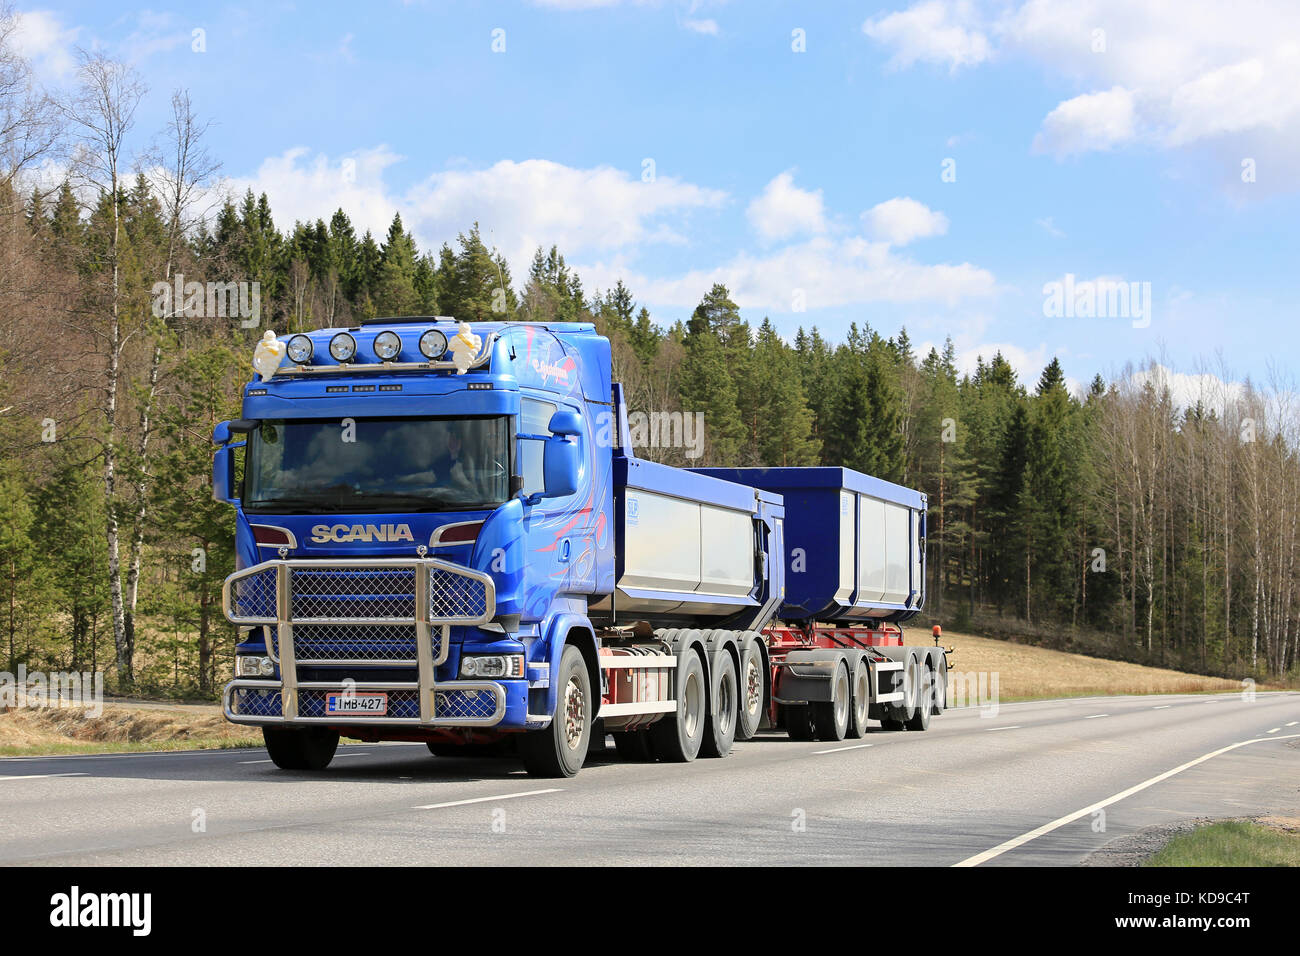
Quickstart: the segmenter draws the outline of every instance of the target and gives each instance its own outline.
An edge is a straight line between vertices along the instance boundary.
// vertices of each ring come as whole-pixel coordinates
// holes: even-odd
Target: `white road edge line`
[[[1173,706],[1166,704],[1164,705],[1159,705],[1154,707],[1153,709],[1167,709]]]
[[[1005,842],[995,847],[953,864],[954,867],[973,867],[1003,854],[1067,824],[1135,794],[1210,759],[1249,744],[1284,739],[1300,738],[1300,733],[1273,738],[1261,737],[1240,741],[1204,755],[1147,780],[1117,794]]]
[[[16,780],[45,779],[55,777],[62,777],[81,776],[88,775],[84,772],[70,772],[66,773],[40,774],[5,776],[0,776],[0,782]]]
[[[1009,725],[1000,727],[990,728],[987,732],[995,732],[1005,730],[1016,729],[1020,729],[1020,725]]]
[[[867,748],[874,745],[870,743],[848,746],[825,750],[817,751],[813,752],[814,755],[837,753]]]
[[[1102,718],[1110,716],[1109,714],[1093,714],[1095,715],[1086,716],[1082,719],[1093,719]]]
[[[545,789],[493,796],[468,799],[435,804],[416,806],[411,809],[427,810],[447,808],[480,803],[492,802],[552,793],[561,792],[561,788]]]

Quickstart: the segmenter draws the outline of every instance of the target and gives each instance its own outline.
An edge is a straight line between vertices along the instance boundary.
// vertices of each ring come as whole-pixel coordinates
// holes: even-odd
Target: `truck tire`
[[[847,736],[855,739],[862,738],[866,732],[870,708],[871,688],[870,668],[864,658],[859,658],[855,667],[852,682],[852,705]]]
[[[612,734],[615,744],[615,748],[620,758],[629,762],[652,762],[654,758],[647,731],[632,731],[628,732],[616,732]]]
[[[763,717],[766,682],[764,672],[763,655],[755,639],[745,643],[742,653],[739,680],[739,702],[737,727],[735,739],[739,741],[747,741],[756,735]]]
[[[809,704],[791,704],[783,707],[786,730],[791,740],[810,741],[815,738],[815,727],[814,716]]]
[[[590,735],[593,729],[591,682],[582,654],[576,646],[565,645],[558,670],[556,711],[549,727],[524,734],[519,742],[519,749],[526,769],[530,775],[540,777],[572,777],[580,770],[588,749]]]
[[[656,757],[665,762],[691,762],[698,756],[703,741],[707,719],[707,697],[704,667],[699,655],[694,649],[686,648],[680,653],[675,691],[677,698],[677,711],[657,721],[648,729]]]
[[[340,739],[339,732],[323,727],[313,727],[301,728],[265,726],[263,730],[264,741],[270,758],[279,769],[317,771],[325,769],[333,759]]]
[[[841,660],[836,666],[831,688],[833,700],[825,702],[816,702],[811,706],[818,739],[828,742],[837,742],[843,740],[846,735],[850,721],[851,687],[847,666]]]
[[[929,728],[933,706],[933,696],[934,692],[933,679],[928,664],[914,657],[908,667],[914,668],[915,676],[912,711],[906,722],[906,729],[913,731],[924,731]]]
[[[936,658],[937,667],[933,670],[934,678],[934,700],[932,713],[936,715],[942,714],[946,706],[946,702],[948,679],[948,672],[946,656],[941,653]]]
[[[729,653],[723,651],[712,675],[712,688],[710,696],[710,710],[706,724],[701,750],[705,757],[727,757],[731,752],[736,734],[739,705],[735,663]]]

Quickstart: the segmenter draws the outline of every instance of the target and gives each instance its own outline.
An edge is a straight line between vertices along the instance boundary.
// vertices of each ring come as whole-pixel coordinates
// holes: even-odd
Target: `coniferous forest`
[[[154,693],[213,694],[229,674],[235,632],[220,613],[220,584],[233,567],[231,510],[210,499],[211,426],[236,414],[254,343],[268,327],[281,334],[382,316],[445,315],[472,321],[592,321],[613,342],[615,369],[633,411],[703,413],[703,451],[651,443],[638,454],[680,465],[843,465],[923,490],[930,497],[928,617],[953,628],[1019,636],[1105,655],[1236,677],[1295,678],[1300,638],[1300,434],[1293,381],[1223,385],[1227,370],[1202,376],[1202,393],[1177,400],[1151,356],[1072,392],[1056,359],[1027,381],[998,353],[961,366],[954,348],[917,350],[903,328],[875,329],[860,321],[833,339],[810,326],[785,334],[766,316],[742,313],[721,284],[708,289],[693,310],[650,312],[622,282],[611,289],[587,288],[556,247],[538,249],[526,276],[516,276],[474,223],[438,249],[420,249],[398,214],[382,236],[361,231],[322,195],[321,218],[278,229],[270,195],[216,198],[219,170],[202,120],[184,92],[173,95],[166,129],[141,131],[133,125],[144,91],[124,65],[92,55],[81,64],[78,89],[62,102],[32,91],[20,59],[0,38],[0,659],[8,669],[104,669],[111,687]],[[257,289],[257,325],[179,299],[159,311],[154,286],[181,280]],[[126,147],[142,137],[155,145],[141,156]]]

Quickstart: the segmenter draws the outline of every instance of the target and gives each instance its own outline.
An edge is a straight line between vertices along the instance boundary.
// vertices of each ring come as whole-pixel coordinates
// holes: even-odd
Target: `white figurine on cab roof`
[[[457,374],[465,374],[472,363],[478,355],[482,343],[480,337],[472,332],[468,323],[463,321],[458,324],[457,334],[450,340],[449,349],[452,355],[452,360],[457,370]]]
[[[286,354],[286,347],[284,343],[278,341],[273,330],[267,330],[256,346],[252,361],[253,367],[260,374],[262,382],[268,382],[274,375]]]

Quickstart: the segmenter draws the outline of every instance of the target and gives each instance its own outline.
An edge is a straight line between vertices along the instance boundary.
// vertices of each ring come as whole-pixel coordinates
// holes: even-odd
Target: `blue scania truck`
[[[340,739],[423,741],[436,756],[490,751],[517,755],[534,776],[572,776],[610,734],[621,756],[635,760],[683,761],[728,755],[734,742],[772,727],[800,739],[861,737],[872,718],[888,729],[924,730],[944,706],[948,665],[942,647],[906,644],[901,627],[924,602],[926,496],[844,468],[676,468],[636,457],[621,387],[612,381],[611,344],[588,323],[458,323],[447,317],[405,317],[266,340],[254,363],[261,374],[244,388],[240,418],[214,429],[213,494],[236,511],[236,569],[224,584],[224,613],[239,630],[234,678],[224,690],[223,711],[232,722],[261,726],[271,758],[280,769],[319,770],[329,765]]]

